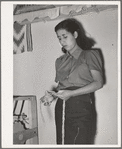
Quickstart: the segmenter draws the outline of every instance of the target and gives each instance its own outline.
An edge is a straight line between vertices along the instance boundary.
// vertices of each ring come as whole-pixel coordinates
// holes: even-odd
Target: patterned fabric
[[[31,28],[31,24],[23,25],[19,24],[18,22],[14,22],[14,29],[13,40],[14,44],[13,49],[13,54],[18,54],[22,53],[26,51],[31,51],[33,50],[32,43],[32,39]]]
[[[31,24],[27,24],[26,27],[26,35],[27,47],[27,51],[32,51],[33,49],[32,39],[31,28]]]

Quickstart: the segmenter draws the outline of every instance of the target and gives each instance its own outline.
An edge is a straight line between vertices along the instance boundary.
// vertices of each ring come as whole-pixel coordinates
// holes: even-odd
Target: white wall
[[[118,143],[117,140],[117,103],[118,99],[117,94],[117,24],[117,10],[107,10],[97,13],[92,13],[75,17],[80,21],[81,21],[85,29],[97,42],[96,48],[97,47],[101,49],[104,57],[105,68],[106,78],[106,83],[104,87],[95,93],[96,99],[97,123],[97,133],[95,141],[95,144],[103,145],[106,144],[111,144],[113,145]],[[45,22],[41,22],[32,24],[33,49],[33,52],[29,52],[17,55],[14,55],[14,95],[36,95],[38,101],[44,94],[45,90],[50,90],[53,85],[55,86],[57,84],[54,82],[55,76],[55,60],[61,53],[60,46],[58,40],[54,31],[54,26],[62,20],[57,20],[55,21]],[[52,139],[52,143],[56,142],[55,141],[55,136],[53,141]],[[41,127],[41,121],[38,126]],[[43,131],[42,131],[40,136],[43,135]],[[41,139],[40,142],[41,144]],[[55,131],[54,134],[55,135]]]

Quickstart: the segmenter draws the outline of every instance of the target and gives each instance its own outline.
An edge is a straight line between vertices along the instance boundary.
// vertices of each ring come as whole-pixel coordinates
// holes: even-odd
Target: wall
[[[95,93],[96,100],[97,122],[97,133],[95,143],[100,145],[109,144],[113,145],[118,143],[117,132],[117,105],[118,101],[117,92],[117,36],[117,10],[108,10],[97,13],[92,13],[75,17],[80,21],[81,21],[85,29],[88,33],[90,35],[97,41],[96,47],[100,48],[102,51],[104,59],[105,71],[106,79],[106,83],[103,88]],[[36,95],[38,102],[38,112],[40,113],[39,99],[44,95],[45,90],[49,90],[57,84],[54,82],[55,76],[55,59],[61,55],[61,49],[58,40],[54,31],[54,26],[62,20],[55,20],[57,21],[44,22],[40,22],[32,24],[33,52],[29,52],[17,55],[14,55],[14,95]],[[50,141],[47,138],[46,143],[43,137],[42,121],[38,114],[39,121],[40,137],[40,143],[44,143],[46,144],[51,143],[55,143],[55,133],[54,129],[53,124],[49,124],[49,127],[53,126],[49,133],[54,136],[54,139]]]

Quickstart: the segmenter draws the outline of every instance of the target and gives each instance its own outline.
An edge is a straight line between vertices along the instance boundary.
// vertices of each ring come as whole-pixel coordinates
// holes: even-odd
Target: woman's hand
[[[53,95],[56,96],[61,99],[66,101],[71,97],[73,96],[73,92],[69,90],[61,90],[59,91]]]

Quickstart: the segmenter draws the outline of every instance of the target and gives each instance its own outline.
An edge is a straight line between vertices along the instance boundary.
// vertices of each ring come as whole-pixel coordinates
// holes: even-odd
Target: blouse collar
[[[72,57],[72,56],[76,59],[78,59],[82,51],[83,50],[79,48],[77,49],[71,54],[68,52],[66,53],[69,55]]]

